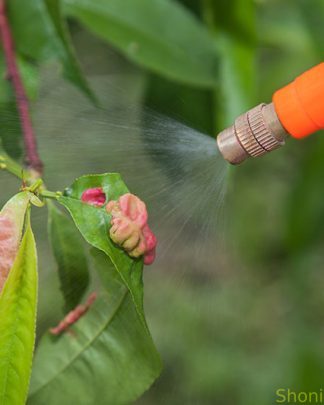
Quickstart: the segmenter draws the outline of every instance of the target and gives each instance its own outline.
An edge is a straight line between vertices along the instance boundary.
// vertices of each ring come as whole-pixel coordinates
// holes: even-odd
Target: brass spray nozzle
[[[261,104],[236,119],[234,125],[221,132],[217,138],[218,148],[225,159],[232,164],[239,164],[251,156],[254,157],[263,155],[283,145],[287,135],[300,139],[324,128],[324,61],[300,75],[292,82],[275,92],[273,96],[273,104]]]
[[[249,157],[255,157],[263,155],[284,145],[287,134],[280,121],[275,110],[273,103],[269,104],[261,104],[238,117],[235,121],[234,125],[224,130],[218,135],[217,140],[218,147],[225,160],[232,164],[240,164]]]

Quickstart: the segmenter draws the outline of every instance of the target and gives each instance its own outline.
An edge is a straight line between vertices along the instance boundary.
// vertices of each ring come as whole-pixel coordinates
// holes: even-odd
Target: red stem
[[[7,67],[8,73],[8,78],[12,83],[15,94],[18,112],[19,112],[20,120],[23,136],[25,148],[25,157],[26,165],[41,174],[43,169],[43,164],[38,154],[37,148],[37,144],[33,129],[29,108],[28,99],[23,84],[16,61],[15,48],[6,12],[5,0],[0,0],[0,30]]]

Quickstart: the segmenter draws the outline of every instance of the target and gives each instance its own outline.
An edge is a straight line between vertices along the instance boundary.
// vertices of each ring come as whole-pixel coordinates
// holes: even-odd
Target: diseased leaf
[[[24,2],[23,7],[20,0],[13,0],[8,3],[8,12],[17,50],[23,56],[39,62],[43,62],[52,59],[59,60],[62,64],[65,73],[68,79],[78,86],[84,93],[94,101],[95,97],[82,73],[73,48],[65,22],[62,18],[60,10],[60,4],[59,0],[36,0]]]
[[[3,208],[0,213],[0,291],[1,291],[18,253],[22,231],[24,224],[26,211],[30,200],[31,194],[27,192],[21,192],[10,199]]]
[[[24,191],[19,193],[14,196],[5,204],[0,213],[0,216],[6,216],[6,217],[10,216],[14,222],[17,234],[17,239],[20,239],[24,221],[26,211],[31,194],[28,192]]]
[[[35,240],[28,220],[26,232],[24,236],[16,259],[0,296],[0,405],[21,405],[25,403],[29,384],[34,346],[35,336],[37,292],[37,262]]]
[[[131,295],[125,286],[108,257],[97,249],[93,248],[95,263],[108,294],[102,293],[89,310],[78,322],[71,327],[70,333],[65,333],[59,338],[47,335],[42,339],[36,354],[28,405],[42,405],[50,402],[53,397],[56,404],[74,403],[79,405],[100,404],[112,404],[116,405],[131,403],[147,389],[157,377],[161,370],[161,362],[150,335],[142,323],[134,306]]]
[[[81,195],[86,189],[91,188],[102,187],[107,197],[107,200],[116,200],[122,195],[128,192],[127,188],[119,174],[111,173],[106,174],[83,176],[77,179],[67,191],[65,196],[59,197],[58,201],[67,208],[79,230],[88,243],[107,254],[113,263],[123,281],[130,291],[136,307],[140,316],[145,324],[143,312],[143,286],[142,277],[143,263],[142,259],[135,260],[131,258],[120,248],[113,243],[109,237],[110,220],[111,218],[104,208],[99,208],[86,204],[81,201]]]
[[[167,0],[64,0],[68,14],[73,16],[79,20],[93,32],[118,48],[131,60],[155,72],[174,80],[199,86],[214,87],[216,82],[218,65],[218,55],[213,38],[195,16],[183,6],[175,1]]]
[[[87,288],[89,283],[89,275],[87,259],[84,249],[84,244],[78,231],[70,218],[60,211],[53,203],[48,203],[49,215],[49,234],[52,247],[58,267],[58,272],[60,280],[61,289],[65,300],[65,313],[71,310],[79,303]]]

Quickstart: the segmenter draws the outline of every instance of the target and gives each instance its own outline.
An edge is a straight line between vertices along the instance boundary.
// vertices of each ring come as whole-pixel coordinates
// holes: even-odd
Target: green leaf
[[[222,99],[221,97],[223,115],[219,121],[219,129],[232,124],[234,119],[248,109],[252,107],[255,101],[256,85],[256,34],[255,11],[255,4],[253,0],[221,0],[219,4],[215,5],[214,16],[216,16],[215,29],[218,34],[219,46],[220,52],[222,56],[221,61],[220,78]]]
[[[308,144],[304,146],[304,150],[300,160],[296,163],[297,169],[292,184],[290,185],[291,189],[285,210],[286,212],[286,220],[284,224],[284,237],[283,244],[286,250],[290,251],[291,257],[295,258],[299,255],[304,253],[307,249],[313,249],[317,242],[322,243],[320,237],[323,233],[324,209],[323,204],[319,195],[319,189],[318,185],[322,183],[324,172],[323,156],[324,154],[324,144],[323,139],[320,134],[317,138],[309,139]]]
[[[75,403],[79,405],[98,404],[112,404],[116,405],[130,403],[143,393],[154,382],[161,370],[161,361],[150,336],[140,319],[134,307],[131,295],[127,289],[107,256],[94,248],[94,257],[96,266],[109,293],[102,293],[84,317],[71,327],[71,333],[65,333],[59,338],[47,335],[42,339],[36,353],[28,405],[58,404]]]
[[[25,2],[22,7],[21,0],[13,0],[8,3],[8,12],[16,46],[19,53],[23,56],[41,62],[53,59],[58,60],[62,63],[66,77],[75,84],[89,97],[94,101],[95,97],[82,73],[74,51],[66,25],[61,15],[60,4],[59,0],[36,0]]]
[[[67,25],[61,13],[60,0],[45,0],[50,17],[57,35],[62,45],[64,52],[62,52],[61,57],[64,69],[64,73],[67,78],[78,87],[83,90],[86,95],[96,104],[98,101],[95,95],[91,89],[81,70],[70,36]]]
[[[1,127],[0,135],[0,139],[2,142],[2,146],[9,155],[14,158],[19,158],[22,154],[22,143],[21,128],[15,99],[10,82],[7,80],[2,79],[0,82],[0,129]],[[0,52],[0,77],[3,78],[6,76],[7,70],[6,64],[4,59],[4,55]]]
[[[316,49],[318,53],[319,63],[323,60],[323,42],[324,30],[322,22],[323,17],[324,13],[324,3],[320,0],[313,0],[311,6],[307,0],[299,0],[298,2],[301,12],[302,17],[304,20],[307,31],[312,40],[312,44]]]
[[[0,140],[4,150],[12,157],[16,159],[22,155],[22,143],[21,128],[19,120],[19,116],[17,110],[15,101],[8,102],[0,104],[0,125],[1,131],[0,136]],[[1,92],[1,85],[0,90]]]
[[[81,196],[84,190],[91,188],[102,187],[107,197],[107,200],[115,200],[129,191],[119,175],[111,172],[106,174],[84,176],[77,179],[66,193],[67,196],[58,197],[58,201],[68,209],[78,229],[89,244],[107,254],[113,263],[123,281],[130,291],[136,307],[140,316],[145,324],[143,312],[143,286],[142,277],[143,261],[140,259],[135,260],[131,258],[120,248],[115,245],[111,240],[109,236],[110,222],[111,216],[106,212],[105,208],[97,208],[81,201]]]
[[[0,405],[20,405],[24,404],[26,399],[30,377],[35,337],[36,312],[37,290],[37,262],[35,240],[28,220],[27,228],[20,247],[18,255],[0,296]]]
[[[208,89],[189,86],[167,80],[160,76],[152,74],[148,75],[146,97],[145,102],[149,107],[166,115],[182,122],[202,132],[215,136],[215,129],[213,126],[213,101],[212,92]],[[169,162],[165,164],[169,167]],[[142,135],[145,135],[144,130]]]
[[[16,159],[22,156],[22,135],[20,119],[17,108],[16,101],[11,82],[6,80],[7,68],[4,58],[4,54],[0,53],[0,77],[2,78],[0,81],[0,126],[1,130],[0,134],[0,138],[5,149],[10,156]],[[25,89],[29,99],[34,100],[38,93],[38,69],[32,64],[27,61],[22,57],[18,57],[17,60],[20,73],[23,80]]]
[[[11,0],[7,5],[10,24],[14,37],[16,49],[23,56],[39,61],[43,61],[52,58],[57,57],[60,51],[60,46],[55,34],[54,29],[48,14],[46,5],[43,0],[35,0],[28,2],[24,2],[23,8],[20,0]]]
[[[218,55],[213,38],[199,21],[190,11],[176,1],[166,0],[64,0],[68,14],[73,16],[79,20],[93,32],[122,51],[128,58],[146,68],[174,80],[195,85],[213,87],[216,82],[218,66]]]
[[[255,49],[247,44],[238,42],[229,36],[224,36],[222,44],[223,54],[221,72],[221,80],[222,106],[223,116],[220,121],[220,129],[232,124],[234,119],[247,110],[252,107],[255,99],[255,77],[256,73],[255,64]]]
[[[58,272],[60,280],[61,288],[65,301],[65,312],[70,311],[78,305],[88,286],[89,282],[89,274],[87,260],[82,239],[71,219],[64,214],[53,204],[49,202],[48,206],[49,220],[49,231],[50,239],[53,251],[58,267]]]

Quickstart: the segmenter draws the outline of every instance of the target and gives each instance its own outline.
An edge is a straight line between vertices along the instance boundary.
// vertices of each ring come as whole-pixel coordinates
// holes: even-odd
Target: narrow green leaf
[[[22,153],[22,142],[21,129],[19,121],[19,116],[17,110],[16,105],[14,101],[8,101],[8,102],[0,104],[0,126],[1,128],[0,139],[5,150],[10,156],[16,159],[21,157]],[[0,90],[1,92],[1,85]]]
[[[21,405],[25,403],[29,384],[34,346],[35,336],[36,312],[37,290],[37,262],[35,240],[28,220],[27,228],[20,247],[18,255],[0,296],[0,405]]]
[[[324,29],[323,24],[324,6],[323,1],[319,0],[313,0],[311,6],[308,0],[299,0],[298,2],[300,9],[303,20],[304,18],[305,27],[307,31],[312,40],[312,45],[315,47],[318,54],[318,62],[321,62],[323,59],[323,45]]]
[[[218,54],[212,37],[205,28],[188,9],[175,1],[166,0],[64,0],[67,12],[79,20],[97,35],[117,47],[131,60],[155,72],[174,80],[195,85],[210,87],[215,85],[217,76],[218,62]]]
[[[8,4],[8,10],[10,21],[14,36],[16,46],[20,55],[40,62],[52,59],[59,60],[62,64],[66,77],[75,84],[94,102],[95,97],[82,73],[73,48],[65,22],[61,15],[59,0],[36,0],[24,2],[23,7],[20,0],[11,0]]]
[[[61,57],[64,69],[64,73],[67,78],[78,87],[83,90],[86,95],[96,104],[98,101],[81,70],[70,36],[67,25],[61,13],[60,0],[45,0],[48,12],[51,18],[52,23],[57,35],[62,45],[63,51]]]
[[[0,80],[0,129],[1,127],[0,136],[1,145],[9,155],[14,158],[19,158],[22,154],[22,144],[21,127],[17,110],[15,97],[13,93],[12,86],[8,80]],[[0,53],[0,77],[4,78],[7,72],[7,69],[3,53]]]
[[[18,52],[22,55],[37,61],[43,61],[52,58],[57,57],[60,51],[60,45],[56,36],[55,31],[48,14],[46,5],[43,0],[35,0],[24,3],[23,8],[20,0],[12,0],[7,3],[10,25],[13,32],[16,48]]]
[[[173,82],[157,75],[152,74],[147,77],[147,87],[145,103],[155,111],[159,111],[168,116],[179,120],[192,127],[210,135],[215,136],[215,131],[213,117],[214,110],[212,93],[209,89],[194,87]],[[142,135],[145,136],[144,130]]]
[[[255,99],[255,79],[256,75],[255,66],[256,32],[255,15],[255,2],[252,0],[219,0],[216,2],[212,0],[202,0],[202,9],[205,21],[214,37],[220,55],[219,86],[215,90],[216,105],[215,106],[216,126],[219,131],[225,127],[232,124],[234,119],[239,115],[252,106]]]
[[[222,106],[223,116],[220,122],[220,129],[232,124],[234,119],[247,110],[252,107],[255,99],[255,49],[247,44],[239,42],[228,36],[223,36],[222,43],[223,54],[221,72],[221,82]]]
[[[2,78],[0,81],[0,139],[5,150],[10,156],[16,159],[22,156],[22,135],[20,119],[17,108],[16,98],[10,81],[5,79],[7,72],[7,67],[5,62],[3,53],[0,53],[0,77]],[[25,89],[29,99],[34,100],[38,93],[38,69],[22,57],[18,57],[17,59],[19,70],[23,80]]]
[[[61,288],[65,301],[65,312],[72,310],[79,303],[85,292],[89,283],[89,274],[87,260],[83,242],[79,233],[72,221],[53,204],[49,202],[48,206],[49,220],[49,235],[53,251],[58,267],[58,272],[60,280]]]
[[[122,249],[117,247],[111,240],[109,236],[110,220],[111,218],[104,208],[97,208],[82,202],[81,197],[84,190],[91,188],[102,187],[107,197],[107,200],[115,200],[129,191],[118,173],[107,173],[107,174],[83,176],[77,179],[66,193],[68,196],[59,197],[58,201],[67,208],[79,230],[88,243],[107,254],[116,268],[121,278],[130,291],[139,314],[145,324],[143,313],[143,288],[142,275],[143,263],[141,259],[135,260],[128,256]]]
[[[53,403],[53,397],[57,404],[75,403],[79,405],[98,404],[112,404],[116,405],[130,403],[147,390],[160,373],[161,369],[161,361],[150,336],[140,319],[134,305],[130,294],[107,256],[94,248],[94,257],[96,266],[109,293],[102,293],[84,317],[71,327],[71,333],[66,333],[59,338],[47,335],[42,339],[36,353],[28,405],[42,405],[46,403]]]
[[[286,202],[286,220],[284,224],[284,238],[283,242],[285,249],[289,251],[293,258],[304,252],[309,248],[313,249],[323,230],[322,224],[324,219],[324,208],[321,199],[318,198],[319,189],[317,184],[321,184],[324,174],[324,166],[323,162],[324,148],[323,138],[320,136],[310,140],[302,155],[301,159],[296,163],[299,169],[294,176],[289,197]]]
[[[252,107],[255,100],[256,84],[256,34],[255,11],[255,4],[253,0],[222,0],[223,9],[219,11],[219,6],[215,6],[215,12],[218,16],[226,15],[226,19],[220,22],[219,40],[219,48],[222,55],[222,62],[220,72],[223,116],[219,122],[220,129],[232,124],[234,119],[248,109]]]

